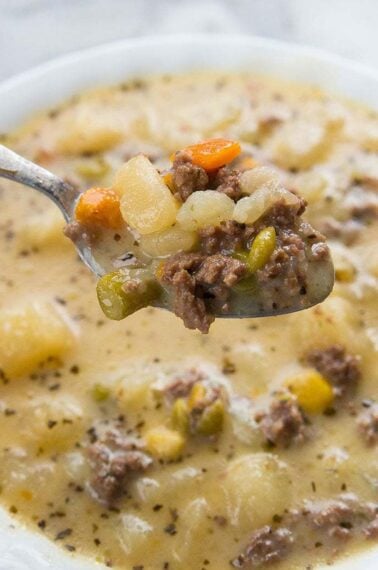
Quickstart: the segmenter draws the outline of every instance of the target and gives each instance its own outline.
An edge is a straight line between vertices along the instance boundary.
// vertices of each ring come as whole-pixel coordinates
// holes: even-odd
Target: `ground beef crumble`
[[[293,537],[291,531],[286,528],[279,528],[275,530],[271,527],[267,525],[253,532],[249,542],[243,553],[230,562],[234,568],[257,568],[263,565],[276,562],[280,560],[286,556],[293,542]]]
[[[241,172],[232,168],[225,166],[220,168],[215,177],[214,181],[212,185],[217,191],[225,194],[235,201],[239,200],[242,196],[242,191],[239,183]]]
[[[143,450],[143,445],[141,441],[132,437],[122,434],[119,430],[114,428],[106,432],[103,437],[94,443],[88,446],[87,451],[88,459],[93,471],[93,474],[88,486],[91,494],[101,503],[107,506],[111,506],[120,496],[123,492],[127,477],[131,474],[144,471],[152,464],[152,460]]]
[[[254,232],[244,224],[241,224],[232,220],[223,222],[218,226],[209,226],[199,230],[200,244],[200,250],[207,255],[212,255],[216,253],[229,254],[237,250],[246,249],[248,246]]]
[[[378,443],[378,403],[373,403],[369,408],[360,413],[357,419],[357,425],[360,432],[367,444],[372,446]]]
[[[378,511],[378,505],[371,503],[363,503],[353,494],[344,494],[334,499],[307,502],[301,513],[311,524],[315,528],[326,534],[328,537],[343,540],[350,538],[356,531],[361,530],[366,534],[367,530],[376,519]]]
[[[163,285],[168,286],[173,294],[173,309],[176,315],[182,318],[186,327],[190,329],[197,329],[204,333],[208,332],[211,323],[216,317],[207,309],[219,311],[226,310],[231,287],[239,281],[247,272],[246,264],[231,257],[220,254],[209,256],[198,253],[179,253],[172,256],[165,262],[160,279]]]
[[[192,193],[196,191],[202,191],[207,189],[209,181],[208,175],[204,169],[193,164],[190,154],[184,151],[176,153],[172,168],[172,177],[175,193],[184,203]]]
[[[255,419],[258,423],[261,431],[268,443],[272,445],[285,448],[293,444],[302,443],[309,436],[305,417],[295,401],[291,400],[274,400],[270,406],[268,411],[259,412],[255,415]]]
[[[305,359],[307,363],[313,366],[333,384],[334,390],[336,396],[343,396],[352,389],[354,388],[361,375],[360,368],[360,361],[358,357],[347,353],[344,347],[340,345],[332,345],[324,349],[316,349],[311,351],[306,355]]]

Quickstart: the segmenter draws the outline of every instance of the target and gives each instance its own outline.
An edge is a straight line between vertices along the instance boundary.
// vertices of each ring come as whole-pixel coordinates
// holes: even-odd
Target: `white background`
[[[217,32],[254,34],[314,45],[378,67],[378,0],[0,0],[0,80],[53,57],[76,49],[123,38],[152,34],[186,32]]]

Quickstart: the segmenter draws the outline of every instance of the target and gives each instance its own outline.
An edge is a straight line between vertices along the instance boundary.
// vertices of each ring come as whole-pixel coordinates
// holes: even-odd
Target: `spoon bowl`
[[[215,317],[224,318],[250,318],[268,316],[276,316],[306,309],[323,301],[331,293],[334,282],[334,270],[332,262],[329,257],[322,261],[313,262],[308,255],[307,280],[308,285],[301,296],[287,294],[284,284],[279,284],[278,292],[282,294],[283,301],[277,306],[275,302],[268,304],[264,290],[257,293],[253,285],[237,288],[232,292],[225,311],[213,306],[212,313]],[[75,208],[80,192],[70,184],[38,165],[22,157],[4,146],[0,144],[0,176],[33,188],[50,198],[60,209],[65,219],[68,224],[73,221]],[[117,263],[128,265],[128,257],[134,258],[133,254],[124,251],[121,241],[114,248],[118,250],[116,255],[110,251],[105,254],[101,249],[88,245],[88,241],[81,235],[72,240],[80,257],[85,264],[97,277],[101,277],[112,271],[117,267]],[[172,310],[171,304],[168,296],[164,294],[151,302],[151,306]]]

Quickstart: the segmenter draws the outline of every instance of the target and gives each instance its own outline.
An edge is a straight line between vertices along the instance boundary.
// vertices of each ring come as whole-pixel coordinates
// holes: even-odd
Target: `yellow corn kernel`
[[[276,233],[274,227],[270,226],[265,228],[258,233],[253,242],[250,251],[248,258],[248,265],[251,272],[255,272],[263,267],[267,262],[275,249],[276,241]]]
[[[192,389],[189,396],[188,402],[189,410],[191,410],[196,407],[197,404],[203,400],[206,394],[206,388],[200,383],[196,383],[192,388]]]
[[[299,404],[304,411],[311,413],[322,413],[332,402],[334,397],[332,388],[328,381],[319,373],[313,369],[308,369],[290,378],[286,382],[286,384],[291,393],[295,395]]]
[[[341,256],[333,256],[335,271],[335,277],[336,281],[343,283],[350,283],[354,281],[356,277],[356,270],[353,264],[345,257],[340,255]]]
[[[182,398],[178,398],[175,402],[172,408],[171,417],[172,424],[175,429],[182,433],[187,433],[189,430],[189,410],[187,402]]]
[[[168,428],[164,426],[158,426],[160,427],[153,428],[148,431],[145,436],[146,446],[147,451],[153,456],[165,460],[172,460],[177,459],[182,452],[185,444],[185,439],[183,435],[177,431]]]
[[[222,430],[223,426],[224,418],[224,406],[223,402],[218,398],[214,403],[205,410],[203,414],[196,427],[196,432],[201,435],[207,436],[214,435],[218,433]]]
[[[167,187],[172,191],[174,191],[173,175],[171,171],[170,173],[169,171],[162,175],[162,178]]]

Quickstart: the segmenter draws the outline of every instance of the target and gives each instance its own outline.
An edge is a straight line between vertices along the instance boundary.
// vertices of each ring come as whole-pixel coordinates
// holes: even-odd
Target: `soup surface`
[[[305,217],[328,238],[336,270],[335,290],[324,303],[306,311],[285,316],[250,320],[216,320],[207,336],[185,329],[177,317],[160,309],[143,309],[120,323],[105,320],[96,300],[95,279],[78,259],[72,243],[62,234],[63,219],[47,198],[13,184],[1,181],[0,372],[0,498],[6,509],[71,552],[82,553],[110,567],[127,570],[256,568],[271,565],[280,570],[310,569],[359,549],[372,547],[378,536],[377,379],[377,255],[378,117],[373,112],[309,88],[245,74],[202,73],[170,77],[152,77],[86,93],[34,119],[19,131],[2,136],[4,143],[84,189],[94,185],[107,186],[119,165],[141,151],[159,168],[166,169],[171,151],[213,136],[240,139],[245,157],[276,169],[287,186],[301,194],[308,202]]]

